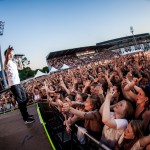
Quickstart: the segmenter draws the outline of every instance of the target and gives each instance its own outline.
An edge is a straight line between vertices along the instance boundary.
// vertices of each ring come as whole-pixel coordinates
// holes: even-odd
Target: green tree
[[[23,70],[19,70],[19,74],[21,82],[23,80],[25,80],[29,78],[34,77],[35,71],[30,68],[31,67],[25,67],[27,68],[23,68]]]
[[[49,71],[48,67],[46,66],[42,68],[42,72],[44,73],[48,73]]]
[[[22,62],[24,68],[28,66],[30,63],[30,62],[25,56],[21,58]]]
[[[41,69],[32,70],[30,67],[27,66],[31,63],[30,62],[25,56],[21,58],[21,59],[23,65],[23,69],[21,70],[19,70],[19,74],[21,82],[22,80],[26,80],[26,79],[34,77],[38,70],[39,70],[44,73],[48,73],[49,70],[47,66],[46,66]]]

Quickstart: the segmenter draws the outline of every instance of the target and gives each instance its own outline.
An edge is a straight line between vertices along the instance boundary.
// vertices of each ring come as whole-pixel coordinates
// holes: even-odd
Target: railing
[[[80,143],[77,139],[76,131],[79,126],[76,123],[75,125],[71,127],[70,134],[67,134],[65,128],[65,127],[63,124],[64,119],[63,115],[59,112],[57,108],[53,106],[48,106],[48,103],[46,102],[42,102],[38,104],[44,121],[45,121],[45,124],[49,133],[52,138],[53,141],[56,148],[56,149],[65,150],[67,149],[72,150],[78,149],[79,150],[99,150],[111,150],[107,146],[103,144],[99,141],[97,140],[89,134],[87,133],[85,133],[85,138],[86,136],[87,141],[85,145],[80,144]]]
[[[97,140],[89,134],[86,132],[83,134],[95,143],[100,147],[106,150],[111,150],[111,149],[107,147],[107,146],[103,144],[99,141]],[[79,127],[76,123],[75,126],[76,127],[78,128]]]

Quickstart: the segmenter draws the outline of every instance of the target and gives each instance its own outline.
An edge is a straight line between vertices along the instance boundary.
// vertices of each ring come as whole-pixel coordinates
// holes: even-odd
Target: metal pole
[[[138,46],[134,35],[133,33],[133,38],[136,46],[138,49]]]
[[[4,70],[3,65],[1,53],[1,46],[0,49],[0,61],[1,59],[0,64],[1,62],[1,67],[2,75],[4,83],[4,87],[5,89],[8,88],[7,82],[6,79]]]
[[[135,44],[138,49],[138,47],[137,42],[135,36],[134,35],[134,31],[132,25],[130,28],[131,33],[132,33]]]
[[[2,74],[3,79],[4,83],[4,87],[5,89],[8,88],[7,82],[6,79],[4,70],[3,65],[2,57],[1,52],[1,45],[0,48],[0,61]],[[4,26],[4,22],[0,21],[0,35],[3,35]]]
[[[83,134],[85,135],[89,138],[94,142],[105,150],[112,150],[110,148],[103,144],[99,141],[97,140],[86,132]],[[75,126],[76,127],[78,128],[79,127],[76,123]]]

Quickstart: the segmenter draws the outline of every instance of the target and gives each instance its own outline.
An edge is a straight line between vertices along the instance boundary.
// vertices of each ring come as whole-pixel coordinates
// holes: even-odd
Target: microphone
[[[26,56],[23,54],[15,54],[14,56],[14,60],[18,66],[19,65],[20,65],[21,62],[22,64],[21,60],[23,56]]]
[[[15,54],[14,57],[22,57],[26,55],[23,54]]]

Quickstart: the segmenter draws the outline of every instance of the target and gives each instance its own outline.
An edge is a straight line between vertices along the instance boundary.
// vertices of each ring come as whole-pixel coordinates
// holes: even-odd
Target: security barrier
[[[45,125],[49,134],[52,139],[53,143],[55,146],[57,150],[109,150],[111,149],[97,140],[89,134],[87,133],[85,133],[86,140],[86,144],[83,145],[78,141],[76,132],[78,127],[78,125],[76,124],[72,126],[71,125],[71,130],[69,135],[66,131],[63,123],[64,121],[65,120],[63,115],[59,112],[57,108],[53,106],[49,106],[47,102],[42,102],[37,104],[40,110],[41,114],[42,117],[45,123]]]

